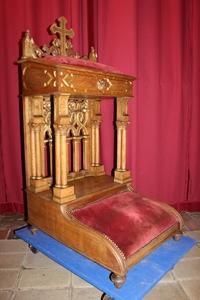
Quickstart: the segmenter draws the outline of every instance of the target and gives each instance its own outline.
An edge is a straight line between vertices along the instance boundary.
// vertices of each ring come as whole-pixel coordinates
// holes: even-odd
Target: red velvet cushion
[[[88,60],[81,59],[75,58],[70,57],[62,55],[54,56],[50,56],[51,55],[47,56],[43,57],[45,58],[41,58],[45,61],[46,61],[59,64],[67,64],[77,66],[93,68],[103,71],[107,72],[116,73],[122,74],[123,73],[110,66],[106,65]]]
[[[126,257],[130,256],[153,239],[176,223],[177,223],[175,216],[171,215],[158,205],[157,205],[155,201],[143,199],[143,198],[130,192],[124,192],[88,205],[72,212],[73,216],[83,223],[106,235],[115,242],[122,251]]]

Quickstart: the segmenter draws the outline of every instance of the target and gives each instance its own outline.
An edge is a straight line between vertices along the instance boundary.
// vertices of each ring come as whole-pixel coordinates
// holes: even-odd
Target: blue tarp
[[[33,235],[27,227],[15,231],[16,236],[23,240],[56,262],[80,277],[103,292],[117,300],[141,300],[147,292],[171,269],[172,269],[179,259],[183,256],[195,245],[196,241],[184,235],[178,242],[171,239],[163,243],[162,245],[141,261],[130,269],[127,275],[126,283],[119,289],[115,288],[109,278],[110,272],[104,268],[57,241],[43,232],[39,230]]]

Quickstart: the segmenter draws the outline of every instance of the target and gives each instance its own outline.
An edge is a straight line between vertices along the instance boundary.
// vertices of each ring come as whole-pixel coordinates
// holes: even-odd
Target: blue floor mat
[[[182,257],[195,245],[196,241],[184,235],[178,242],[171,239],[165,242],[158,248],[129,270],[126,282],[120,289],[115,288],[109,278],[110,272],[104,268],[81,255],[39,230],[33,235],[27,227],[15,231],[15,235],[29,244],[56,262],[80,277],[103,292],[117,300],[141,300],[147,292],[171,269],[172,269],[179,259]]]

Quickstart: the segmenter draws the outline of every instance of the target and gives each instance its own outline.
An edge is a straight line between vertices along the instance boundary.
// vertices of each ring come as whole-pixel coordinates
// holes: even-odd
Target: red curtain
[[[200,173],[200,163],[197,156],[200,151],[200,141],[199,137],[200,127],[199,113],[200,109],[200,86],[198,82],[200,73],[200,0],[108,0],[48,0],[14,0],[0,1],[1,21],[1,45],[0,49],[1,65],[1,77],[0,138],[0,212],[23,212],[23,185],[21,164],[23,160],[21,156],[20,122],[18,74],[17,66],[13,63],[20,57],[19,50],[19,42],[22,32],[29,28],[37,44],[42,45],[50,40],[46,28],[59,16],[64,15],[68,20],[68,26],[75,30],[74,47],[82,53],[88,53],[88,46],[95,46],[98,52],[100,62],[111,65],[127,73],[135,75],[137,79],[135,83],[135,97],[129,103],[130,123],[128,130],[128,167],[132,170],[134,188],[143,194],[172,204],[180,210],[200,210],[200,187],[198,180]],[[108,146],[103,148],[102,159],[106,167],[106,171],[110,173],[113,166],[113,144],[106,142],[113,140],[113,100],[107,100],[102,103],[103,122],[102,127],[102,142]]]

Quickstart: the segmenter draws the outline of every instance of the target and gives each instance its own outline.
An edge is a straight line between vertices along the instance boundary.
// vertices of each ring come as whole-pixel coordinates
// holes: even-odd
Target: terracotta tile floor
[[[26,225],[22,215],[10,214],[8,215],[0,215],[0,300],[93,300],[100,300],[102,293],[98,290],[60,266],[55,263],[40,253],[34,254],[29,250],[27,245],[23,241],[14,239],[13,230]],[[200,212],[196,213],[183,213],[182,215],[185,223],[184,234],[188,235],[194,238],[198,241],[197,245],[182,259],[178,263],[173,270],[170,271],[144,298],[144,300],[200,300]]]
[[[24,219],[23,215],[15,214],[6,214],[4,215],[0,215],[0,239],[12,239],[14,236],[12,231],[23,226],[27,224],[26,223],[24,220]]]

